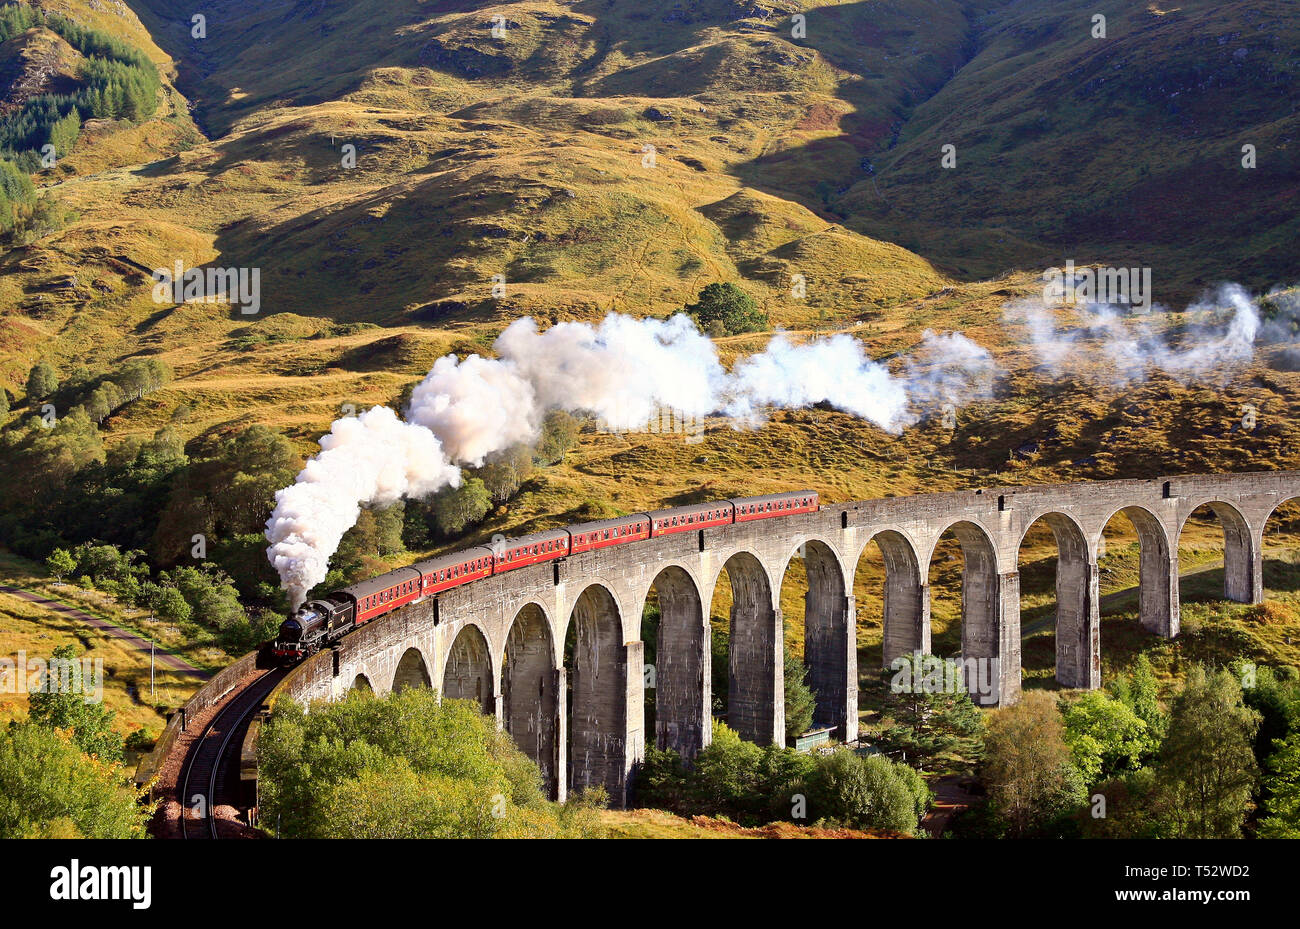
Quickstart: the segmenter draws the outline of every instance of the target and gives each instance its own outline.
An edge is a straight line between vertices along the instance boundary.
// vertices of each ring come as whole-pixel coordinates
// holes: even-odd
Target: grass
[[[71,618],[8,594],[0,593],[0,654],[12,658],[24,653],[29,659],[49,657],[57,647],[67,644],[76,645],[80,657],[102,662],[105,706],[116,713],[114,728],[125,736],[143,728],[155,737],[161,732],[169,712],[182,705],[199,684],[193,677],[173,672],[160,663],[156,664],[154,681],[156,692],[150,693],[150,655]],[[0,721],[25,717],[28,700],[25,693],[0,693]]]
[[[515,500],[450,548],[571,522],[590,513],[629,513],[681,502],[811,486],[830,502],[1005,483],[1038,483],[1183,472],[1300,467],[1300,375],[1255,364],[1211,390],[1158,378],[1129,388],[1099,387],[1086,376],[1049,379],[1002,316],[1003,304],[1041,289],[1033,271],[970,279],[1061,260],[1057,213],[1037,208],[1044,198],[1084,212],[1140,192],[1157,217],[1188,206],[1170,192],[1194,153],[1170,142],[1170,118],[1134,106],[1097,120],[1060,119],[1046,136],[1022,119],[1067,72],[1123,55],[1145,67],[1185,61],[1200,23],[1216,36],[1245,14],[1243,4],[1193,2],[1158,22],[1140,10],[1113,16],[1116,43],[1100,48],[1059,27],[1060,9],[1047,3],[974,4],[942,0],[879,4],[837,0],[808,5],[809,40],[788,41],[784,6],[761,0],[743,6],[703,0],[669,21],[629,2],[603,10],[539,0],[499,5],[515,28],[494,41],[467,4],[344,4],[283,14],[225,0],[209,5],[223,26],[200,44],[188,40],[189,8],[173,0],[153,0],[118,18],[80,0],[45,3],[137,43],[173,78],[157,118],[143,127],[97,126],[43,184],[80,218],[35,244],[0,257],[0,382],[21,404],[25,375],[36,358],[105,371],[133,353],[158,355],[177,371],[172,384],[105,421],[107,443],[154,433],[183,405],[193,410],[177,428],[190,440],[261,422],[285,432],[306,457],[344,405],[394,404],[439,354],[483,352],[511,319],[532,313],[545,325],[618,311],[661,316],[682,307],[709,281],[737,279],[796,340],[835,330],[861,338],[874,358],[910,350],[924,329],[959,330],[990,348],[1004,371],[996,398],[961,411],[954,430],[923,422],[896,439],[848,415],[825,409],[773,413],[761,430],[738,431],[715,419],[698,446],[672,435],[606,435],[589,428],[563,463],[535,474]],[[1268,167],[1239,217],[1253,229],[1221,248],[1228,219],[1206,217],[1195,237],[1171,243],[1161,226],[1139,250],[1168,283],[1165,299],[1216,263],[1252,276],[1275,266],[1270,240],[1290,241],[1285,205]],[[219,304],[155,305],[146,272],[176,262],[259,267],[263,275],[263,315],[248,319]],[[960,551],[946,540],[930,568],[935,651],[952,653],[959,642]],[[854,579],[861,669],[880,665],[882,561],[870,546]],[[1053,611],[1053,542],[1040,532],[1021,551],[1024,624],[1040,623]],[[200,667],[220,666],[226,655],[193,652],[168,629],[67,586],[51,592],[167,643]],[[1101,566],[1103,594],[1136,583],[1136,548],[1119,527]],[[1123,598],[1105,620],[1103,656],[1119,665],[1141,645]],[[780,591],[788,644],[802,652],[803,566],[795,560]],[[1049,629],[1025,640],[1030,683],[1049,681]],[[1210,565],[1219,555],[1200,528],[1179,560],[1184,568]],[[936,183],[933,148],[951,137],[962,169]],[[717,340],[727,363],[766,344],[766,333]],[[1134,122],[1146,126],[1152,174],[1128,163]],[[43,583],[37,568],[0,553],[0,577]],[[1260,427],[1247,435],[1233,429],[1245,402],[1258,408]],[[1222,618],[1190,596],[1185,616],[1212,625]],[[1282,119],[1258,133],[1262,152],[1289,130]],[[808,277],[807,299],[790,298],[792,273]],[[494,273],[509,281],[505,300],[487,298]],[[720,584],[710,615],[725,617],[730,593]],[[357,145],[357,167],[342,167],[342,145]],[[1274,626],[1252,631],[1277,652]],[[642,165],[643,145],[655,145],[656,167]],[[198,104],[199,135],[183,94]]]

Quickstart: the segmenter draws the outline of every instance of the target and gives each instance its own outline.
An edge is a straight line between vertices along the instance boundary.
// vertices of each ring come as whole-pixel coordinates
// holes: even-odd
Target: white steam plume
[[[478,467],[489,454],[537,437],[545,413],[554,409],[591,411],[610,429],[624,431],[643,428],[661,408],[700,418],[714,410],[726,376],[713,345],[684,314],[665,321],[611,314],[597,326],[574,322],[562,323],[540,333],[533,318],[520,318],[504,330],[494,344],[499,359],[443,357],[413,393],[407,419],[431,430],[442,442],[449,456],[459,463]]]
[[[945,404],[958,405],[991,395],[994,364],[987,351],[960,335],[938,336],[928,330],[914,356],[904,360],[900,376],[867,357],[863,343],[845,334],[798,344],[778,333],[763,352],[741,360],[728,375],[713,344],[685,314],[664,321],[611,314],[599,324],[561,323],[541,333],[532,319],[517,319],[493,344],[499,357],[441,358],[413,392],[405,423],[390,409],[378,407],[358,417],[338,420],[294,485],[278,493],[267,531],[269,554],[295,607],[326,577],[329,559],[364,505],[386,505],[402,497],[421,498],[460,481],[459,466],[479,466],[492,454],[537,438],[546,413],[555,409],[590,412],[615,432],[643,428],[664,410],[696,419],[721,410],[740,427],[757,423],[764,408],[800,408],[824,402],[895,433]]]
[[[267,524],[268,556],[295,608],[305,600],[309,590],[325,580],[329,560],[345,532],[355,524],[362,504],[384,506],[404,497],[421,498],[446,485],[459,484],[460,470],[448,461],[437,438],[428,429],[401,421],[391,409],[377,406],[356,417],[340,418],[320,441],[322,451],[307,463],[293,485],[277,492],[275,509]]]
[[[1091,303],[1072,307],[1076,323],[1071,329],[1058,326],[1058,310],[1035,297],[1007,305],[1006,321],[1024,325],[1039,363],[1052,375],[1121,386],[1143,381],[1157,370],[1184,383],[1221,379],[1252,360],[1262,323],[1258,305],[1240,285],[1230,284],[1221,286],[1215,294],[1188,307],[1185,316],[1189,320],[1176,343],[1153,327],[1149,319],[1130,316],[1113,306]]]

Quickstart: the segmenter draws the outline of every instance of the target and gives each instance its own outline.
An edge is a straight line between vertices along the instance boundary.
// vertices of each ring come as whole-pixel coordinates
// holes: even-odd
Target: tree
[[[459,487],[446,487],[435,494],[435,522],[439,530],[444,536],[453,537],[460,535],[470,526],[479,523],[491,507],[491,498],[482,480],[474,477],[464,477]]]
[[[1238,838],[1246,814],[1251,807],[1251,795],[1258,782],[1259,772],[1251,744],[1259,725],[1259,715],[1244,705],[1240,683],[1227,669],[1210,673],[1197,664],[1190,669],[1183,689],[1173,702],[1168,735],[1160,749],[1159,782],[1168,800],[1171,835],[1180,838]]]
[[[29,718],[33,723],[51,729],[70,729],[74,741],[84,753],[108,763],[121,762],[124,739],[111,728],[115,713],[104,708],[101,701],[88,691],[89,682],[85,681],[75,647],[71,644],[56,647],[38,688],[29,694]]]
[[[193,614],[193,609],[179,590],[171,587],[160,587],[156,593],[151,605],[157,616],[164,621],[177,625],[189,621]]]
[[[49,573],[55,577],[57,583],[61,583],[64,578],[74,572],[77,566],[76,560],[66,549],[58,548],[51,552],[45,562],[45,566]]]
[[[53,124],[49,131],[49,143],[53,145],[58,155],[63,156],[70,154],[74,147],[80,132],[82,123],[77,111],[74,107],[67,115]]]
[[[1148,727],[1130,706],[1099,691],[1092,691],[1064,706],[1065,740],[1086,783],[1091,785],[1139,769],[1143,761],[1158,749],[1159,743],[1151,734]]]
[[[685,306],[686,312],[694,318],[702,329],[708,330],[713,323],[721,323],[726,332],[733,334],[766,330],[769,326],[769,321],[752,297],[731,282],[709,284],[701,292],[696,303]]]
[[[471,701],[439,700],[435,690],[412,688],[381,698],[353,693],[344,700],[311,709],[310,714],[293,701],[279,701],[258,740],[259,788],[262,822],[277,823],[285,837],[419,838],[576,837],[595,835],[600,827],[582,804],[561,806],[544,800],[538,768]]]
[[[881,755],[862,757],[850,750],[843,749],[818,757],[805,785],[811,814],[817,819],[852,828],[871,829],[914,835],[930,802],[930,792],[920,774],[906,765],[893,762]]]
[[[808,669],[801,660],[786,647],[784,651],[784,674],[785,734],[787,739],[793,739],[807,731],[812,726],[816,707],[816,695],[807,684]]]
[[[489,458],[482,467],[477,470],[476,476],[482,480],[494,504],[501,505],[509,501],[518,491],[533,470],[534,450],[526,445],[516,445]]]
[[[552,410],[546,416],[543,423],[542,432],[536,452],[538,459],[542,462],[550,464],[559,463],[576,442],[579,430],[579,422],[570,414],[561,410]]]
[[[893,722],[882,734],[882,741],[891,748],[904,752],[908,761],[920,769],[933,758],[954,749],[973,754],[983,727],[983,719],[962,684],[961,666],[949,659],[917,654],[902,656],[894,662],[892,671],[885,673],[889,681],[886,714]]]
[[[30,722],[11,723],[0,737],[0,838],[143,838],[152,807],[142,804],[120,766],[85,756],[68,731]]]
[[[1260,822],[1258,835],[1262,838],[1300,838],[1300,731],[1294,731],[1286,739],[1274,741],[1274,752],[1269,756],[1265,766],[1268,772],[1264,780],[1266,815]]]
[[[1141,654],[1134,663],[1129,674],[1118,676],[1111,685],[1110,689],[1115,698],[1131,708],[1137,717],[1145,723],[1152,738],[1159,740],[1163,739],[1168,727],[1168,715],[1159,702],[1159,686],[1149,659],[1146,654]]]
[[[53,367],[46,362],[40,361],[30,370],[26,385],[26,390],[29,403],[38,402],[46,399],[58,389],[58,377]]]
[[[994,811],[1003,818],[1014,836],[1023,837],[1041,831],[1054,820],[1083,802],[1087,790],[1065,743],[1063,721],[1054,697],[1042,690],[1025,693],[1019,704],[1001,709],[991,716],[987,728],[983,776]]]

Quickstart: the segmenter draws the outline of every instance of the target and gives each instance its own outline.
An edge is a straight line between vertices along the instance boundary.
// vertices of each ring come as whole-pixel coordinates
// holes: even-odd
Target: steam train
[[[551,530],[497,543],[492,548],[478,547],[416,563],[330,593],[324,598],[307,602],[280,625],[279,635],[272,644],[272,654],[281,663],[292,664],[331,644],[359,626],[403,606],[493,575],[610,546],[634,543],[656,537],[726,525],[818,511],[820,498],[813,491],[787,493],[684,506]]]

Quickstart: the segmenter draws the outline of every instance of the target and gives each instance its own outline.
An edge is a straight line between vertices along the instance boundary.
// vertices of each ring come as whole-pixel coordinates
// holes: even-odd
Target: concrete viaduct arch
[[[1019,548],[1030,527],[1042,520],[1053,530],[1058,546],[1057,676],[1066,687],[1099,687],[1101,660],[1097,560],[1103,528],[1119,512],[1134,522],[1140,541],[1140,613],[1143,626],[1156,635],[1176,636],[1179,628],[1177,549],[1182,526],[1198,507],[1209,505],[1225,528],[1225,595],[1253,603],[1262,599],[1262,539],[1266,520],[1281,503],[1300,497],[1300,471],[982,489],[824,505],[820,511],[678,534],[592,551],[486,579],[403,608],[345,637],[337,647],[306,662],[284,681],[279,692],[303,701],[340,698],[362,678],[381,696],[396,686],[435,685],[445,696],[475,699],[540,767],[554,797],[597,783],[623,801],[647,740],[691,756],[710,739],[711,663],[707,606],[725,569],[733,587],[730,724],[747,738],[763,744],[784,739],[781,582],[791,557],[803,556],[808,573],[805,661],[819,698],[816,718],[847,740],[857,739],[857,662],[853,582],[860,554],[874,542],[885,556],[884,660],[930,647],[928,567],[939,537],[952,528],[964,549],[962,660],[981,659],[989,676],[988,693],[976,695],[985,706],[1015,702],[1021,690]],[[642,609],[653,588],[662,608],[655,668],[646,673],[641,625]],[[644,702],[647,681],[654,687],[655,732],[645,733]],[[572,625],[574,647],[566,664],[565,641]]]

